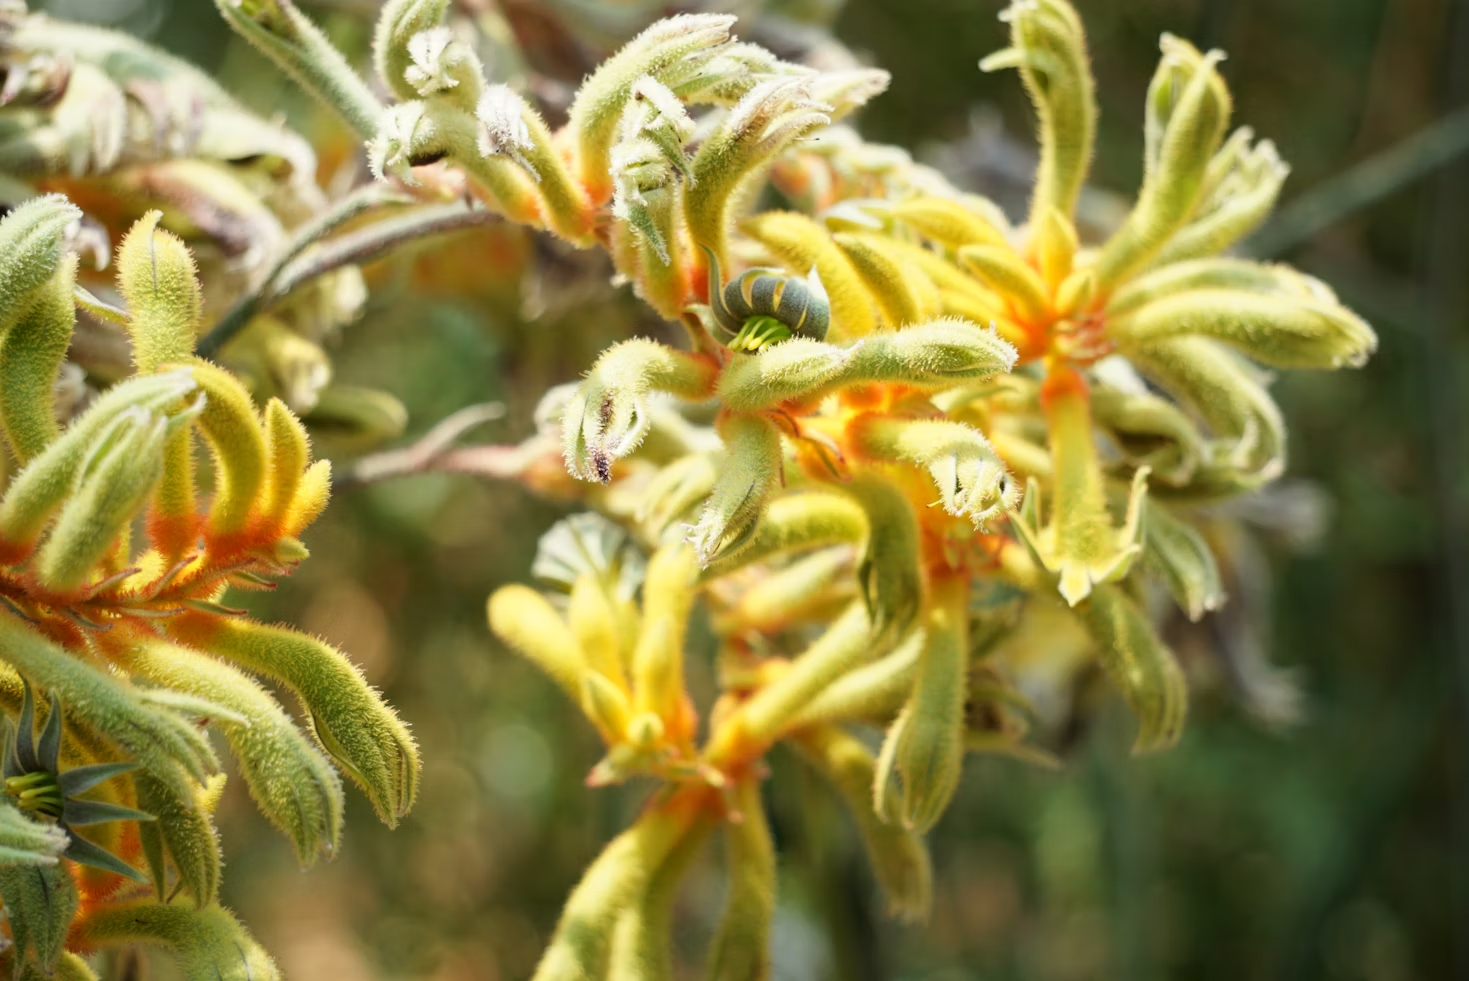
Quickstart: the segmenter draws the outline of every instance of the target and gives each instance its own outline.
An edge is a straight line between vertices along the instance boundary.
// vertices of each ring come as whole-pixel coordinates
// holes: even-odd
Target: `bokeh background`
[[[1067,767],[1055,774],[1003,759],[972,759],[958,800],[933,835],[939,890],[932,923],[916,929],[886,923],[845,815],[789,759],[774,759],[770,796],[782,857],[776,979],[1330,979],[1376,981],[1469,977],[1469,555],[1466,545],[1466,283],[1469,265],[1469,4],[1459,0],[1075,0],[1089,28],[1102,117],[1091,207],[1103,222],[1140,181],[1142,100],[1163,30],[1224,49],[1239,119],[1275,141],[1294,169],[1280,213],[1247,250],[1290,260],[1328,281],[1379,329],[1382,350],[1362,372],[1284,377],[1276,387],[1291,427],[1291,491],[1259,505],[1274,534],[1243,592],[1253,639],[1294,678],[1304,700],[1297,725],[1271,725],[1246,708],[1215,662],[1200,658],[1190,726],[1175,752],[1130,760],[1126,714],[1105,703],[1064,748]],[[295,979],[490,981],[527,977],[579,872],[636,807],[642,788],[589,792],[581,780],[598,755],[593,735],[547,681],[499,647],[485,628],[484,599],[498,585],[526,578],[538,535],[566,511],[510,485],[435,474],[342,493],[307,539],[316,557],[256,611],[298,623],[349,650],[416,729],[426,761],[421,801],[396,832],[380,828],[360,796],[350,800],[346,844],[334,861],[305,874],[235,786],[219,817],[229,865],[224,896]],[[519,233],[487,229],[373,265],[370,309],[333,350],[339,378],[390,390],[410,408],[410,437],[462,406],[499,399],[507,412],[480,436],[508,443],[529,434],[535,400],[548,385],[575,378],[608,341],[658,330],[593,257],[570,255]],[[809,42],[815,22],[895,79],[859,125],[1008,203],[1023,193],[1033,161],[1028,108],[1014,74],[981,75],[976,60],[1004,43],[999,0],[748,1],[704,6],[748,13],[741,34]],[[321,148],[324,184],[354,178],[351,140],[227,32],[207,0],[48,0],[53,14],[121,26],[205,66],[254,109],[287,117]],[[469,13],[499,10],[529,47],[519,71],[553,110],[600,52],[673,6],[630,0],[462,0]],[[680,957],[692,970],[717,914],[723,886],[712,854],[680,900]],[[349,52],[366,54],[373,0],[301,1]],[[323,441],[322,449],[345,465],[355,448]],[[692,672],[707,674],[708,644],[695,645]]]

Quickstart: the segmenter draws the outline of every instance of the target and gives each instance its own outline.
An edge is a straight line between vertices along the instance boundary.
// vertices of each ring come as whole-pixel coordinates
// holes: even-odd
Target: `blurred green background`
[[[1275,141],[1293,170],[1280,215],[1253,246],[1327,280],[1380,331],[1382,349],[1363,372],[1285,377],[1276,387],[1291,426],[1291,476],[1315,482],[1331,499],[1324,533],[1306,550],[1282,536],[1252,579],[1270,658],[1293,671],[1306,701],[1301,723],[1271,730],[1241,710],[1206,659],[1181,747],[1157,758],[1128,759],[1129,719],[1110,704],[1076,737],[1060,774],[1001,759],[972,759],[959,798],[933,836],[939,891],[931,924],[909,929],[886,922],[846,817],[789,759],[774,759],[770,797],[783,860],[776,979],[1434,979],[1469,976],[1469,552],[1466,548],[1466,280],[1469,276],[1469,172],[1456,156],[1469,145],[1469,81],[1469,4],[1458,0],[1075,0],[1089,28],[1102,116],[1094,187],[1128,196],[1140,181],[1142,100],[1163,30],[1226,49],[1238,119]],[[426,757],[423,797],[403,826],[389,833],[355,796],[342,853],[307,875],[234,786],[219,820],[229,863],[225,898],[296,979],[494,981],[528,975],[579,872],[637,805],[641,789],[587,791],[581,779],[598,756],[595,737],[546,680],[494,643],[484,623],[484,599],[498,585],[526,578],[538,535],[564,511],[513,486],[431,475],[342,494],[307,539],[316,557],[257,610],[323,635],[353,654],[414,727]],[[370,310],[333,351],[340,379],[389,389],[411,409],[410,436],[461,406],[498,398],[509,410],[487,437],[510,442],[529,434],[535,399],[548,385],[575,378],[611,339],[660,329],[608,285],[605,265],[515,237],[450,241],[373,267]],[[894,72],[893,86],[860,119],[867,136],[899,143],[1003,201],[1024,188],[1031,155],[1029,110],[1014,74],[981,75],[976,60],[1004,43],[998,0],[856,0],[803,4],[862,58]],[[347,138],[229,35],[206,0],[50,0],[53,14],[120,25],[210,68],[251,107],[287,116],[337,158],[351,154]],[[502,4],[520,30],[544,32],[559,17],[638,26],[675,5],[515,1]],[[680,900],[682,961],[695,968],[723,892],[715,849]],[[365,53],[373,2],[304,3],[347,48]],[[533,65],[549,91],[578,79],[590,48],[549,45]],[[518,285],[495,257],[519,257],[530,278]],[[764,38],[781,37],[781,21],[755,18]],[[707,674],[707,650],[694,650],[692,672]]]

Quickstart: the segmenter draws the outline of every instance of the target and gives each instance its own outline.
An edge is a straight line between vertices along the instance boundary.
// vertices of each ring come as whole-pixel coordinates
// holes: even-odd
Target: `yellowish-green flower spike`
[[[135,418],[139,411],[153,417],[168,411],[178,411],[197,388],[193,377],[181,371],[162,375],[132,379],[113,387],[100,397],[14,479],[0,500],[0,560],[15,563],[30,553],[48,522],[72,492],[82,471],[92,460],[104,435],[116,431],[120,417]]]
[[[528,587],[512,584],[497,590],[488,601],[488,617],[491,629],[504,643],[539,667],[578,705],[582,704],[582,678],[587,666],[576,639],[566,622],[540,593]]]
[[[1144,565],[1165,583],[1174,599],[1191,620],[1197,622],[1208,612],[1218,609],[1226,598],[1217,562],[1208,544],[1196,528],[1173,514],[1168,506],[1151,499],[1145,499],[1142,514]]]
[[[1206,421],[1219,445],[1204,466],[1209,470],[1206,481],[1196,478],[1192,486],[1202,491],[1253,488],[1275,478],[1284,470],[1286,437],[1284,420],[1255,369],[1218,343],[1204,338],[1186,337],[1152,344],[1130,355],[1130,359],[1151,379]]]
[[[177,874],[179,884],[193,899],[196,910],[217,901],[221,864],[220,845],[210,818],[225,779],[223,774],[215,775],[207,787],[198,789],[186,798],[177,797],[169,788],[145,774],[134,776],[139,808],[156,819],[139,825],[140,837],[160,901],[167,898],[167,868],[170,863]]]
[[[1082,623],[1095,641],[1099,659],[1109,678],[1120,689],[1139,721],[1139,729],[1134,745],[1134,753],[1150,752],[1171,747],[1181,734],[1187,710],[1187,687],[1182,671],[1172,653],[1160,640],[1146,617],[1119,586],[1097,585],[1086,601],[1075,608]]]
[[[568,130],[576,136],[578,177],[595,204],[607,200],[613,193],[611,151],[620,117],[638,80],[646,76],[672,87],[695,76],[712,51],[727,41],[736,17],[722,14],[683,14],[657,21],[599,67],[581,86],[569,112]]]
[[[117,250],[118,286],[128,306],[129,316],[127,328],[132,345],[134,362],[139,374],[152,374],[164,363],[184,361],[193,354],[196,333],[202,314],[202,295],[192,254],[177,237],[158,227],[163,214],[155,210],[149,212],[134,225]]]
[[[1046,323],[1052,315],[1050,293],[1046,281],[1008,246],[974,245],[961,248],[958,253],[959,262],[978,279],[996,293],[1006,298],[1014,315],[1026,323]]]
[[[6,651],[6,661],[31,682],[56,694],[66,706],[70,720],[110,737],[146,771],[181,795],[219,769],[217,760],[206,736],[192,721],[167,708],[148,703],[142,691],[77,659],[8,613],[0,612],[0,647]]]
[[[216,981],[279,981],[281,976],[271,958],[245,930],[229,911],[215,904],[197,909],[178,901],[169,904],[147,903],[108,905],[95,910],[86,918],[85,939],[91,945],[105,947],[137,944],[162,949],[174,956],[183,975],[189,978],[210,978]]]
[[[1253,148],[1247,146],[1252,134],[1248,128],[1241,128],[1216,157],[1206,182],[1205,200],[1189,225],[1176,234],[1155,261],[1160,265],[1216,254],[1224,251],[1258,228],[1273,210],[1281,188],[1289,174],[1289,167],[1280,159],[1273,143],[1266,139]],[[1223,171],[1217,178],[1213,172],[1217,169]]]
[[[792,720],[793,729],[839,722],[862,721],[881,726],[893,719],[909,698],[927,639],[926,632],[921,625],[911,631],[893,651],[871,662],[852,669],[831,683],[802,707]],[[869,782],[866,795],[870,805],[871,787]]]
[[[673,524],[706,499],[713,490],[722,456],[717,454],[689,454],[660,469],[647,486],[635,517],[655,537],[660,539]]]
[[[808,764],[830,782],[852,814],[886,901],[888,914],[906,921],[917,922],[927,919],[933,898],[932,865],[924,840],[912,830],[882,821],[872,810],[872,795],[877,763],[872,753],[860,740],[835,726],[821,725],[800,731],[791,742]]]
[[[55,417],[54,384],[70,343],[75,317],[73,298],[77,258],[72,255],[62,258],[50,279],[30,292],[27,305],[13,323],[0,326],[0,426],[16,459],[23,464],[41,453],[60,433]]]
[[[579,981],[605,977],[612,938],[619,916],[643,897],[652,878],[700,819],[697,802],[675,799],[646,810],[636,823],[611,843],[591,865],[567,901],[551,941],[533,977],[533,981]]]
[[[1012,526],[1049,571],[1057,575],[1060,594],[1073,606],[1085,599],[1096,583],[1117,581],[1125,576],[1140,553],[1139,532],[1139,507],[1146,488],[1146,469],[1137,470],[1123,528],[1114,528],[1107,506],[1106,491],[1094,443],[1089,392],[1085,381],[1074,369],[1057,366],[1047,380],[1043,398],[1050,434],[1054,492],[1049,524],[1041,529],[1039,491],[1034,487],[1027,494],[1023,512]]]
[[[1019,484],[1008,475],[1005,466],[979,431],[961,423],[944,420],[894,418],[873,413],[856,420],[849,427],[862,453],[875,460],[906,463],[926,470],[939,492],[939,504],[951,515],[968,518],[977,529],[985,529],[989,521],[1010,511],[1019,501]]]
[[[964,708],[968,675],[968,581],[962,577],[946,577],[934,580],[925,617],[926,642],[910,699],[890,728],[876,766],[873,788],[874,809],[879,816],[918,833],[926,833],[939,819],[957,788],[964,754]]]
[[[1325,298],[1273,296],[1223,289],[1200,289],[1166,295],[1110,322],[1109,334],[1124,352],[1137,347],[1146,348],[1151,341],[1194,335],[1222,340],[1264,365],[1287,369],[1331,369],[1361,366],[1376,349],[1377,339],[1369,325],[1343,306]]]
[[[856,272],[867,293],[876,299],[883,318],[889,327],[898,328],[924,321],[941,313],[941,300],[937,288],[921,269],[897,255],[875,245],[870,239],[857,235],[838,232],[831,237]]]
[[[30,301],[32,292],[50,280],[61,266],[64,252],[64,239],[67,229],[82,218],[82,212],[59,194],[51,194],[31,199],[18,206],[0,221],[0,333],[9,328],[20,316]]]
[[[1122,227],[1110,238],[1098,255],[1094,269],[1099,295],[1107,295],[1130,274],[1145,266],[1165,247],[1169,239],[1185,225],[1200,199],[1210,162],[1221,145],[1231,112],[1231,99],[1216,66],[1224,57],[1220,51],[1202,55],[1186,42],[1165,34],[1161,43],[1163,57],[1149,90],[1147,112],[1147,151],[1144,181],[1135,207]]]
[[[761,800],[758,779],[749,775],[738,782],[733,792],[734,804],[739,813],[724,825],[726,857],[725,865],[728,882],[724,911],[710,948],[708,967],[705,974],[709,981],[765,981],[770,975],[770,937],[776,902],[776,861],[774,844]]]
[[[196,359],[186,365],[207,398],[197,423],[210,447],[215,465],[215,491],[209,514],[210,529],[215,535],[226,536],[244,530],[268,475],[268,458],[260,421],[248,392],[231,374],[209,363]]]
[[[126,665],[134,674],[151,682],[222,705],[244,721],[221,719],[216,722],[227,740],[238,767],[259,810],[293,842],[299,862],[307,866],[320,855],[332,856],[340,839],[343,819],[343,803],[340,779],[324,755],[311,744],[280,705],[258,683],[241,672],[213,658],[161,640],[150,640],[126,651]]]
[[[959,200],[929,196],[923,196],[897,202],[886,208],[883,213],[911,228],[921,236],[949,249],[956,250],[965,246],[981,244],[1004,245],[1008,243],[1008,226],[999,212],[981,212],[966,206]]]
[[[711,494],[694,526],[689,531],[688,538],[701,565],[706,566],[723,556],[735,554],[748,543],[769,496],[782,479],[782,448],[780,434],[770,419],[757,415],[729,415],[720,420],[719,431],[727,449],[727,455]]]
[[[65,864],[0,866],[0,898],[4,903],[17,962],[15,976],[20,977],[21,967],[33,958],[43,976],[51,974],[61,955],[69,927],[79,904],[77,889],[69,869]]]
[[[864,539],[868,529],[866,516],[860,505],[844,495],[829,493],[804,493],[775,499],[766,510],[747,546],[733,556],[712,564],[704,571],[706,580],[727,574],[738,568],[790,552],[845,543],[858,543]]]
[[[598,576],[588,573],[578,577],[573,585],[568,606],[568,621],[587,667],[593,672],[598,673],[616,688],[625,692],[628,686],[624,658],[620,649],[619,627],[617,613],[612,604],[612,598],[604,588]]]
[[[356,74],[341,54],[312,22],[299,11],[291,0],[216,0],[216,5],[227,23],[289,76],[336,114],[362,138],[369,139],[376,135],[383,108],[361,77]]]
[[[673,961],[672,920],[678,888],[689,868],[704,844],[710,829],[708,821],[699,821],[682,838],[651,875],[640,900],[624,911],[618,920],[613,934],[606,981],[674,981]]]
[[[607,744],[616,745],[627,740],[632,717],[632,706],[626,692],[598,670],[588,670],[582,674],[582,692],[580,702],[584,712]]]
[[[415,742],[396,714],[366,682],[358,668],[338,651],[318,640],[292,630],[186,612],[170,624],[171,632],[186,642],[285,684],[298,696],[309,715],[313,730],[323,747],[368,796],[382,821],[392,827],[411,805],[417,792],[419,763]]]
[[[1072,215],[1092,158],[1096,115],[1092,76],[1082,23],[1073,8],[1063,0],[1014,0],[1001,17],[1010,22],[1012,47],[989,56],[980,63],[984,71],[1017,67],[1037,114],[1041,155],[1032,202],[1031,223],[1041,220],[1052,207],[1068,218]]]
[[[1184,486],[1190,482],[1208,450],[1206,439],[1191,419],[1173,403],[1148,393],[1098,386],[1092,388],[1092,409],[1096,426],[1108,435],[1129,463],[1136,467],[1148,467],[1152,480],[1175,486]]]
[[[46,542],[40,549],[36,569],[39,579],[50,589],[65,595],[87,585],[101,560],[114,549],[119,536],[139,513],[162,473],[164,447],[176,423],[189,421],[187,413],[171,418],[136,407],[124,411],[101,435],[77,476],[75,490],[63,506]]]
[[[739,191],[778,154],[796,141],[830,122],[830,106],[811,99],[806,78],[774,78],[757,85],[727,113],[719,127],[702,143],[692,162],[693,180],[685,195],[685,215],[692,242],[710,249],[721,264],[728,264],[727,236],[731,219],[730,208]]]
[[[422,94],[417,87],[407,81],[407,71],[416,63],[409,44],[418,36],[440,26],[448,9],[448,0],[388,0],[382,7],[376,23],[373,40],[374,67],[384,87],[400,101],[412,101]]]
[[[566,406],[563,415],[563,448],[568,469],[577,478],[605,483],[611,479],[611,465],[636,449],[652,425],[651,396],[659,391],[695,402],[711,395],[717,368],[710,359],[687,354],[645,339],[618,343],[603,354]]]
[[[682,542],[661,547],[650,559],[643,587],[643,605],[641,629],[632,659],[635,706],[640,713],[650,713],[661,719],[671,730],[683,712],[684,682],[683,667],[684,643],[688,619],[694,602],[698,571],[697,560],[691,548]]]
[[[869,532],[857,572],[858,584],[872,622],[874,637],[893,640],[905,633],[917,617],[922,600],[920,529],[909,498],[893,483],[875,474],[856,475],[846,488],[847,492],[860,503],[867,517]]]

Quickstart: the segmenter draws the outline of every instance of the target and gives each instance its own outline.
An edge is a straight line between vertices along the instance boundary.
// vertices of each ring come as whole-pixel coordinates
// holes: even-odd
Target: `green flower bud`
[[[1159,640],[1147,618],[1118,586],[1098,585],[1091,592],[1087,601],[1075,607],[1076,614],[1095,642],[1102,666],[1110,679],[1121,691],[1139,721],[1139,730],[1133,752],[1142,753],[1168,748],[1174,744],[1181,733],[1187,709],[1187,688],[1182,672],[1171,651]]]
[[[815,492],[784,496],[772,501],[765,510],[749,542],[739,553],[712,564],[705,570],[704,581],[724,576],[737,569],[787,552],[861,541],[868,532],[865,512],[858,504],[844,495]]]
[[[1208,494],[1212,491],[1237,492],[1274,480],[1284,470],[1286,433],[1282,416],[1255,368],[1217,342],[1198,336],[1155,342],[1128,355],[1146,376],[1207,423],[1214,437],[1210,453],[1190,485],[1190,492]]]
[[[23,464],[40,454],[58,435],[54,387],[71,340],[75,317],[73,293],[77,263],[75,255],[62,258],[52,278],[28,293],[28,304],[12,323],[0,326],[0,426],[17,460]]]
[[[946,808],[958,784],[964,753],[964,708],[968,677],[968,581],[961,578],[936,582],[925,618],[926,640],[910,699],[889,730],[873,776],[874,811],[885,820],[896,820],[904,828],[923,834],[933,827]],[[900,785],[895,794],[891,785],[895,775]]]
[[[174,866],[180,884],[193,897],[196,910],[212,904],[217,900],[221,861],[219,842],[209,816],[214,803],[210,799],[223,789],[224,775],[217,775],[211,780],[212,788],[199,790],[184,798],[178,797],[167,787],[144,773],[133,777],[140,808],[156,820],[138,826],[143,848],[149,862],[159,900],[164,900],[167,882],[165,859]]]
[[[170,622],[171,632],[190,644],[281,682],[295,693],[310,716],[312,729],[323,747],[368,796],[382,821],[392,827],[406,813],[416,796],[419,764],[416,746],[405,725],[366,682],[359,669],[338,651],[318,640],[291,630],[190,612]]]
[[[78,659],[11,616],[0,611],[0,646],[6,651],[5,660],[31,682],[53,692],[67,707],[68,717],[113,741],[127,754],[136,759],[146,771],[181,796],[218,769],[218,761],[204,733],[191,721],[168,709],[149,704],[138,689]]]
[[[778,344],[771,345],[756,353],[736,355],[719,379],[718,396],[724,408],[738,412],[754,412],[773,408],[789,400],[814,398],[829,388],[832,381],[840,376],[848,360],[858,347],[841,348],[808,338],[793,337]]]
[[[1124,284],[1108,300],[1105,311],[1107,317],[1113,319],[1124,317],[1153,302],[1173,295],[1199,290],[1227,290],[1269,295],[1308,297],[1317,294],[1315,281],[1286,267],[1230,258],[1210,258],[1183,261],[1160,266]]]
[[[565,408],[562,420],[564,453],[568,469],[577,478],[609,483],[612,463],[632,452],[641,442],[651,426],[650,394],[661,391],[693,401],[709,398],[715,377],[715,365],[708,359],[680,352],[648,340],[629,340],[605,351]]]
[[[117,250],[118,286],[128,304],[129,318],[127,329],[133,346],[134,361],[140,374],[153,374],[163,363],[183,361],[193,354],[196,333],[202,314],[202,296],[193,257],[180,239],[158,227],[163,215],[155,210],[149,212],[134,225]]]
[[[1043,216],[1047,208],[1054,208],[1064,216],[1071,216],[1091,162],[1097,111],[1084,33],[1079,17],[1065,0],[1015,0],[1000,17],[1010,22],[1012,47],[993,54],[979,63],[983,72],[1016,66],[1038,116],[1041,154],[1032,206],[1032,223]]]
[[[163,949],[173,955],[183,976],[191,978],[210,978],[216,981],[280,981],[281,976],[272,960],[229,911],[215,904],[197,909],[179,903],[136,902],[103,905],[91,911],[85,922],[82,939],[90,946],[119,946],[135,944]]]
[[[697,73],[718,46],[726,42],[736,17],[722,14],[683,14],[657,21],[605,62],[582,84],[569,112],[568,129],[576,136],[578,177],[596,204],[606,200],[612,192],[610,155],[618,123],[638,81],[647,76],[668,85]]]
[[[911,830],[881,821],[872,809],[872,789],[875,780],[876,762],[870,750],[859,740],[836,726],[822,725],[799,732],[792,742],[805,761],[831,784],[851,812],[886,902],[888,913],[905,921],[918,922],[926,919],[932,904],[933,880],[932,863],[922,837]]]
[[[993,327],[981,329],[968,322],[953,318],[943,318],[895,332],[878,334],[863,339],[847,349],[847,356],[836,380],[837,385],[850,385],[868,382],[888,382],[935,388],[940,388],[1010,370],[1019,356],[1014,347],[999,337]]]
[[[65,249],[64,240],[67,229],[82,218],[82,212],[61,195],[49,194],[24,202],[0,220],[0,334],[14,324],[31,301],[31,293],[53,277],[61,266]]]
[[[876,475],[855,476],[845,489],[860,503],[866,515],[869,531],[857,572],[858,584],[873,625],[874,637],[890,639],[905,634],[918,614],[921,603],[920,533],[916,517],[907,498],[895,484]]]
[[[77,489],[61,509],[57,522],[39,553],[36,570],[39,578],[48,588],[60,593],[71,593],[86,585],[101,561],[116,547],[120,535],[140,512],[162,474],[164,446],[170,433],[170,418],[135,407],[124,411],[103,435],[79,473]]]
[[[198,426],[210,448],[215,467],[215,489],[209,512],[209,528],[215,535],[229,535],[243,530],[264,490],[269,471],[269,461],[262,424],[249,393],[232,375],[211,363],[196,359],[187,365],[207,399],[198,420]]]
[[[733,606],[716,618],[715,631],[721,635],[740,632],[775,633],[796,623],[827,621],[855,598],[855,592],[849,578],[855,564],[851,549],[833,548],[814,553],[760,578],[741,594]]]
[[[1253,294],[1221,289],[1201,289],[1169,295],[1110,322],[1108,333],[1123,350],[1147,347],[1152,341],[1196,334],[1224,341],[1255,360],[1272,367],[1285,368],[1330,369],[1361,366],[1376,349],[1377,339],[1370,326],[1344,307],[1330,301]]]
[[[48,521],[74,489],[80,472],[92,459],[103,436],[113,430],[122,414],[142,412],[151,417],[170,409],[177,410],[183,399],[196,390],[196,383],[188,372],[171,372],[166,374],[131,379],[115,386],[99,398],[15,478],[0,501],[0,554],[7,561],[18,561],[31,551]]]
[[[875,299],[888,325],[898,329],[927,320],[940,312],[941,303],[937,289],[921,268],[905,260],[901,253],[879,247],[866,236],[838,232],[832,238],[856,272],[867,293]]]
[[[1215,158],[1206,181],[1205,198],[1188,225],[1177,233],[1155,260],[1161,265],[1223,252],[1259,227],[1272,211],[1290,169],[1280,158],[1273,143],[1265,139],[1251,149],[1247,143],[1252,134],[1248,128],[1240,128]]]
[[[782,447],[779,432],[768,419],[757,415],[728,415],[720,421],[719,430],[727,449],[727,456],[720,470],[712,492],[702,511],[698,522],[689,530],[688,539],[703,567],[719,558],[737,553],[749,540],[770,494],[783,477]]]
[[[283,708],[253,679],[218,660],[167,642],[150,640],[125,652],[127,669],[150,682],[223,705],[240,720],[217,719],[251,795],[263,815],[292,841],[299,861],[305,866],[321,855],[332,856],[340,839],[343,819],[341,781],[325,756],[310,743]]]
[[[722,265],[728,262],[726,243],[731,218],[730,207],[741,189],[777,155],[817,128],[830,124],[830,107],[810,97],[810,81],[804,77],[770,79],[755,86],[725,116],[716,130],[703,141],[692,162],[693,178],[685,193],[685,215],[692,242],[710,249]]]
[[[1150,394],[1098,386],[1092,390],[1092,408],[1096,426],[1105,432],[1130,464],[1136,468],[1147,467],[1155,479],[1174,486],[1185,486],[1192,477],[1208,449],[1207,442],[1192,421],[1173,403]]]
[[[710,765],[718,767],[740,762],[740,755],[762,750],[791,728],[793,720],[808,702],[836,680],[881,652],[864,604],[852,603],[806,651],[794,660],[783,674],[760,689],[740,707],[738,719],[721,726],[705,752],[705,758]]]
[[[1203,55],[1186,42],[1165,34],[1161,43],[1164,56],[1148,92],[1146,174],[1137,202],[1124,225],[1108,240],[1096,260],[1095,271],[1099,293],[1106,294],[1129,275],[1152,261],[1192,215],[1203,192],[1209,165],[1223,139],[1231,109],[1230,95],[1216,68],[1224,56],[1218,51]]]
[[[925,631],[920,627],[911,631],[891,653],[850,671],[834,681],[805,705],[792,720],[793,729],[856,720],[882,725],[889,723],[908,700],[927,639]],[[867,806],[871,805],[871,785],[869,781],[865,798]]]
[[[1146,499],[1143,510],[1142,525],[1143,529],[1144,565],[1165,583],[1174,599],[1190,619],[1196,622],[1207,612],[1218,609],[1226,599],[1217,562],[1208,544],[1198,530],[1172,513],[1168,506]]]

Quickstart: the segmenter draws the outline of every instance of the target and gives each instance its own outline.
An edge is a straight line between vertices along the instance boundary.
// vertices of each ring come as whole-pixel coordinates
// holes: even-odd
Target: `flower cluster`
[[[876,69],[814,69],[732,36],[734,16],[687,13],[656,22],[586,77],[555,131],[521,92],[491,79],[447,0],[387,0],[374,33],[374,87],[289,0],[216,0],[226,21],[363,139],[372,182],[329,204],[310,181],[310,149],[248,115],[199,73],[167,58],[143,67],[135,43],[0,7],[5,65],[0,168],[92,209],[139,186],[179,211],[245,272],[207,324],[194,258],[150,211],[117,250],[116,305],[75,286],[84,215],[62,196],[35,196],[0,223],[0,428],[21,468],[0,499],[0,695],[15,719],[0,817],[0,882],[19,965],[87,971],[73,952],[125,941],[173,947],[190,976],[267,977],[270,961],[215,902],[220,856],[209,819],[221,780],[200,719],[222,731],[259,806],[308,860],[334,847],[341,825],[340,766],[392,824],[414,800],[417,753],[404,727],[338,651],[288,628],[262,626],[225,605],[227,589],[268,588],[307,554],[298,537],[326,502],[327,466],[309,463],[308,426],[345,418],[372,436],[401,426],[401,409],[334,384],[317,342],[361,305],[356,264],[412,238],[492,217],[608,253],[620,280],[688,337],[686,347],[630,338],[607,348],[580,381],[546,393],[533,438],[480,458],[479,468],[589,507],[545,536],[534,572],[547,589],[508,585],[489,598],[490,628],[567,692],[606,745],[587,783],[656,782],[642,815],[600,855],[570,897],[536,979],[669,978],[673,902],[685,872],[711,833],[723,836],[729,895],[709,956],[711,978],[766,977],[776,888],[776,852],[760,799],[768,752],[789,745],[848,806],[894,914],[920,919],[932,903],[926,834],[949,806],[968,752],[1004,752],[1045,765],[1045,700],[1067,700],[1096,667],[1134,710],[1139,752],[1176,742],[1188,707],[1185,674],[1157,630],[1162,602],[1197,620],[1223,603],[1218,504],[1265,486],[1285,469],[1285,428],[1265,371],[1362,365],[1377,341],[1322,283],[1292,270],[1222,255],[1267,217],[1287,173],[1271,144],[1231,125],[1220,55],[1169,36],[1147,96],[1143,185],[1125,222],[1087,241],[1075,215],[1093,152],[1097,110],[1082,24],[1066,0],[1016,0],[1006,12],[1012,43],[982,67],[1017,69],[1035,107],[1041,155],[1029,212],[1020,224],[897,149],[867,143],[841,121],[888,84]],[[78,308],[127,337],[130,362],[62,429],[54,396]],[[718,699],[701,707],[685,685],[690,617],[702,606],[718,639]],[[313,742],[246,672],[277,681],[302,699]],[[38,740],[34,687],[50,706]]]
[[[405,727],[343,654],[308,635],[255,622],[226,604],[229,589],[269,589],[308,555],[298,536],[325,507],[330,466],[311,462],[307,432],[278,398],[260,410],[233,375],[193,354],[202,298],[193,257],[153,211],[136,224],[117,250],[117,287],[127,310],[86,300],[130,337],[134,370],[60,427],[54,390],[76,320],[78,257],[71,248],[82,213],[60,196],[47,195],[18,206],[0,224],[0,427],[19,468],[0,499],[0,698],[15,717],[6,751],[0,891],[10,923],[15,971],[63,969],[67,977],[91,976],[75,952],[137,942],[173,949],[191,976],[260,977],[274,973],[270,960],[218,901],[221,855],[211,816],[225,779],[204,727],[221,732],[260,811],[290,839],[303,865],[335,851],[343,828],[341,770],[361,786],[385,822],[395,824],[416,796],[417,750]],[[296,694],[310,722],[308,736],[253,676],[269,679]],[[32,685],[46,692],[49,706],[38,741]],[[199,443],[208,448],[208,465],[195,458]]]

